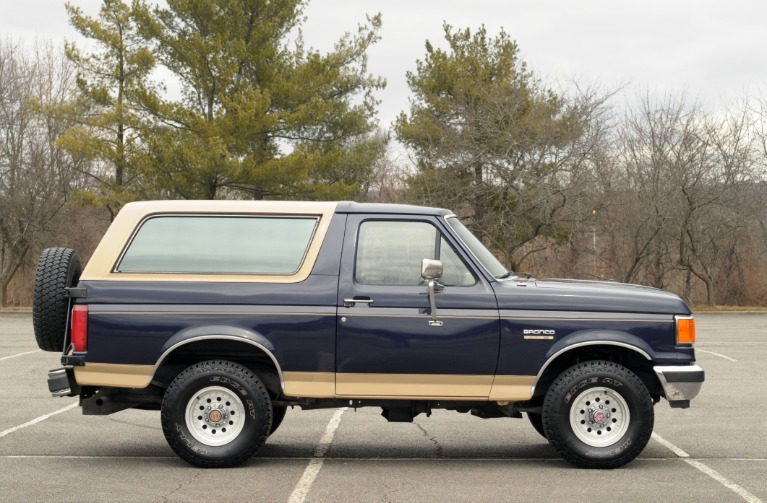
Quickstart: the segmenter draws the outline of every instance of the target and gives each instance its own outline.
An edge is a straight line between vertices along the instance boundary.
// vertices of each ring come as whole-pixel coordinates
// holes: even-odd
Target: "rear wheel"
[[[35,276],[33,295],[33,324],[35,336],[38,346],[45,351],[60,352],[64,350],[64,343],[69,303],[69,298],[65,288],[77,285],[81,272],[81,265],[79,257],[74,250],[66,248],[47,248],[42,253],[38,261]]]
[[[251,457],[264,444],[272,426],[272,407],[268,392],[261,381],[251,371],[239,364],[228,361],[206,361],[190,366],[175,378],[166,391],[161,408],[161,419],[164,434],[171,448],[183,459],[193,465],[206,468],[237,466]]]
[[[547,391],[543,406],[543,426],[546,437],[565,460],[578,467],[589,468],[617,468],[631,461],[644,449],[651,435],[654,422],[653,401],[643,382],[630,370],[620,365],[605,361],[592,361],[575,365],[561,374]]]

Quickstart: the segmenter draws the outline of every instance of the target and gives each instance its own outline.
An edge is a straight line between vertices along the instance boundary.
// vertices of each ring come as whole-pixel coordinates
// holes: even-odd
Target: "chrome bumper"
[[[681,366],[671,366],[664,365],[652,367],[653,368],[663,388],[665,397],[669,402],[670,406],[674,408],[688,408],[692,399],[696,397],[699,392],[705,377],[704,371],[699,365]]]

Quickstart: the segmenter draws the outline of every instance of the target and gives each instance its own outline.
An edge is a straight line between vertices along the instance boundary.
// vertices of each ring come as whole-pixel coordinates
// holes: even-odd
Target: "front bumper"
[[[697,396],[704,381],[705,377],[705,372],[699,365],[681,366],[671,366],[663,365],[653,367],[653,368],[663,388],[665,396],[672,408],[688,408],[691,400]]]

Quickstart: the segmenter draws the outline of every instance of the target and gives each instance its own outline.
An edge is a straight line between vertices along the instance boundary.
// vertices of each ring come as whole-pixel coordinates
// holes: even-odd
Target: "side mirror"
[[[443,270],[443,265],[440,260],[422,259],[421,277],[428,280],[428,294],[431,310],[431,318],[428,326],[439,327],[443,326],[443,321],[437,319],[437,311],[435,294],[444,290],[444,287],[436,282],[442,276]]]
[[[427,259],[423,259],[422,262],[421,273],[421,277],[427,280],[432,280],[441,278],[443,271],[443,266],[440,260]]]

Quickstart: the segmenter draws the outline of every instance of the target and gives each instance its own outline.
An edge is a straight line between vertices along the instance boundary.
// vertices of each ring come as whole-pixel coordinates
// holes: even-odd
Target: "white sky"
[[[446,21],[457,28],[485,26],[493,36],[502,26],[520,46],[521,54],[533,71],[550,82],[563,82],[575,78],[584,83],[611,89],[628,83],[627,95],[647,88],[658,93],[684,91],[713,109],[760,89],[767,83],[767,2],[760,0],[525,0],[420,0],[309,0],[303,32],[308,45],[327,51],[344,32],[356,30],[367,14],[383,13],[382,40],[369,52],[369,71],[388,79],[387,89],[379,94],[381,126],[388,127],[400,111],[407,110],[409,93],[405,78],[406,71],[415,69],[415,60],[424,57],[424,41],[428,39],[435,45],[443,45],[442,22]],[[36,38],[59,42],[78,39],[76,33],[69,27],[63,1],[56,0],[0,0],[0,38],[31,42]],[[93,0],[71,0],[94,15],[100,3]]]

